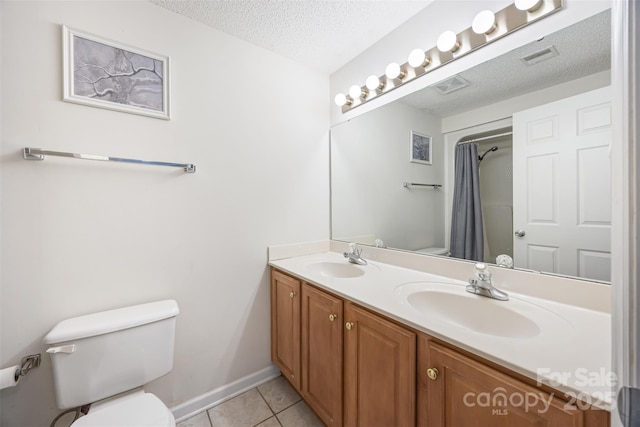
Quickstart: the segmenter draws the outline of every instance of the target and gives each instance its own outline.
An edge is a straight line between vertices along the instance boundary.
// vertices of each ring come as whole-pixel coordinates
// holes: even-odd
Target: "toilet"
[[[424,248],[415,250],[415,252],[433,255],[436,255],[449,256],[449,252],[447,248],[439,247],[426,247],[428,248]]]
[[[73,427],[87,427],[100,426],[105,427],[132,426],[175,427],[176,423],[173,415],[160,399],[153,394],[144,392],[142,386],[170,372],[173,366],[175,322],[179,309],[175,300],[165,300],[86,315],[65,320],[57,324],[44,338],[51,360],[57,406],[61,409],[75,408],[91,403],[90,412],[73,423]]]

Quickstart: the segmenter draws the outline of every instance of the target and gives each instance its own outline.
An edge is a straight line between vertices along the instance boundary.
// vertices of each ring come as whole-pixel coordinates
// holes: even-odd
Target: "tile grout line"
[[[271,407],[264,396],[262,394],[258,388],[256,388],[263,399],[267,404],[267,405],[277,419],[277,415],[280,414],[286,410],[290,408],[300,402],[303,401],[302,396],[298,393],[296,392],[297,397],[298,395],[298,400],[289,405],[277,412]]]
[[[269,408],[273,415],[273,416],[281,427],[283,426],[283,425],[278,417],[278,415],[282,413],[286,410],[292,407],[302,401],[303,401],[302,397],[296,392],[297,397],[298,395],[298,400],[294,402],[293,403],[277,412],[273,409],[258,387],[256,387],[256,389]],[[263,420],[262,422],[263,422],[267,420]]]
[[[275,419],[278,424],[278,425],[282,427],[282,425],[279,420],[276,413],[271,406],[257,386],[256,390],[267,406],[271,412],[273,416],[266,418],[268,419],[263,420],[255,426],[257,426],[271,418],[275,418]]]
[[[257,386],[256,389],[258,393],[265,403],[271,412],[273,417],[274,416],[277,414],[275,412],[267,400]]]
[[[266,405],[271,413],[272,414],[252,427],[255,427],[263,423],[271,418],[275,418],[278,426],[282,427],[284,426],[278,416],[287,410],[298,404],[303,401],[303,400],[299,393],[296,392],[297,400],[287,406],[283,408],[277,412],[270,404],[267,400],[264,394],[260,391],[258,387],[255,387],[237,396],[235,396],[236,398],[246,394],[253,390],[257,391],[258,394]],[[222,405],[222,403],[204,411],[208,421],[209,427],[215,427],[213,419],[210,410],[218,406]]]
[[[277,416],[279,414],[280,414],[290,408],[301,402],[303,400],[302,398],[300,399],[288,406],[284,408],[275,414]]]
[[[207,418],[209,421],[210,426],[213,427],[214,427],[213,425],[213,421],[209,412],[209,410],[205,410],[207,417]]]

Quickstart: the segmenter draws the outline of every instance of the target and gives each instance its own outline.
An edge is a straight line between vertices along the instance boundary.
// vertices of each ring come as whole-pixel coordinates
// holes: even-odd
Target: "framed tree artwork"
[[[169,90],[169,61],[168,57],[102,38],[63,26],[64,84],[63,97],[64,101],[163,119],[170,119]]]
[[[432,165],[432,139],[431,137],[412,130],[411,132],[410,151],[411,156],[410,159],[411,162]]]

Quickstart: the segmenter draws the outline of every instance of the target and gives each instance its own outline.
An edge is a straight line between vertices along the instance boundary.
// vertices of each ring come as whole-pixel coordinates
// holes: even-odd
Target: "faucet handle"
[[[359,256],[360,256],[362,252],[362,248],[358,248],[357,244],[353,242],[350,242],[349,245],[348,254]]]
[[[360,265],[367,265],[367,262],[361,258],[362,249],[358,249],[356,243],[350,242],[348,252],[344,252],[344,258],[348,258],[349,262]]]
[[[476,277],[483,281],[490,281],[491,279],[491,275],[492,275],[488,267],[485,263],[479,263],[481,262],[474,264],[474,272]]]
[[[468,292],[502,301],[507,301],[509,298],[507,293],[495,288],[491,282],[491,273],[485,263],[476,263],[474,267],[474,273],[475,277],[469,279],[469,285],[465,286]]]

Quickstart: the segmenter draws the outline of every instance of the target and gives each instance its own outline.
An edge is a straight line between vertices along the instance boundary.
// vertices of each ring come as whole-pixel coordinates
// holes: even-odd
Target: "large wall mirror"
[[[610,280],[611,175],[609,153],[611,138],[610,84],[611,46],[610,11],[606,11],[412,94],[331,128],[331,187],[332,239],[423,253],[503,264],[512,259],[514,267],[606,282]]]

